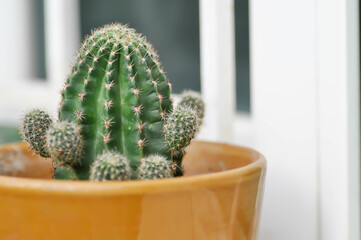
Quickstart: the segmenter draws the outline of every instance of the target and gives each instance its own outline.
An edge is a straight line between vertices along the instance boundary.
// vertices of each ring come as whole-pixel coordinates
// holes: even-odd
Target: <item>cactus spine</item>
[[[76,167],[75,170],[80,179],[89,179],[89,168],[97,155],[107,150],[115,150],[127,157],[133,170],[136,170],[142,157],[152,154],[160,154],[167,157],[167,151],[162,133],[164,116],[172,109],[172,102],[170,98],[171,89],[158,60],[158,56],[151,45],[146,39],[132,29],[116,23],[116,25],[108,25],[95,31],[84,41],[70,75],[67,79],[62,94],[62,99],[59,114],[59,120],[73,121],[82,126],[82,133],[85,143],[85,156],[81,160],[82,164]]]

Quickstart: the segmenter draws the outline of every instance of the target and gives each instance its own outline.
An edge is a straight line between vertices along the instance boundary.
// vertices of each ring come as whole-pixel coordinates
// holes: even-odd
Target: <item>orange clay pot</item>
[[[5,176],[0,176],[0,239],[38,240],[47,239],[68,239],[110,240],[115,239],[136,240],[192,240],[255,239],[262,197],[266,164],[263,156],[254,150],[236,146],[207,142],[194,142],[188,150],[184,163],[185,177],[146,181],[108,182],[68,181],[51,181],[51,163],[49,159],[44,159],[31,154],[24,143],[11,144],[0,147],[0,174]]]

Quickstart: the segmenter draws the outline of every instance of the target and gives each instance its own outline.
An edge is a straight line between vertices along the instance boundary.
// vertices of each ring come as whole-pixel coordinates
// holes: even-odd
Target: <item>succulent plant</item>
[[[200,119],[198,117],[197,112],[193,108],[189,107],[178,106],[173,112],[167,115],[164,126],[164,134],[168,148],[169,148],[172,155],[178,155],[183,153],[185,149],[190,143],[195,136],[199,128],[200,123]]]
[[[189,90],[185,91],[184,90],[181,94],[180,99],[178,106],[187,106],[194,109],[196,112],[200,120],[202,121],[204,117],[205,105],[203,101],[200,93],[195,91]]]
[[[121,24],[107,25],[92,32],[84,41],[74,64],[61,92],[62,99],[60,104],[58,117],[60,122],[49,128],[46,138],[47,147],[42,150],[53,158],[55,170],[54,175],[55,179],[76,179],[109,180],[128,179],[128,177],[119,177],[117,171],[125,166],[116,164],[113,160],[115,155],[120,159],[127,159],[131,171],[126,171],[133,180],[139,177],[137,172],[141,165],[141,159],[156,155],[171,166],[174,160],[174,155],[177,155],[176,163],[180,162],[181,154],[194,136],[198,128],[195,112],[189,108],[177,108],[172,114],[173,102],[170,96],[171,92],[171,85],[167,80],[157,54],[150,43],[133,29]],[[155,163],[154,167],[160,167],[159,172],[164,171],[163,166]],[[165,173],[158,176],[168,178],[171,174]],[[173,140],[169,138],[172,134],[177,137]],[[180,164],[177,170],[181,172]],[[178,130],[182,133],[173,133]],[[172,116],[171,120],[165,119]]]
[[[84,153],[84,142],[82,137],[81,132],[80,126],[72,122],[62,121],[63,122],[55,123],[47,132],[46,138],[47,144],[47,149],[55,164],[60,166],[64,165],[73,166],[80,165],[80,161],[83,157]]]
[[[91,168],[90,181],[99,181],[120,180],[129,180],[131,177],[131,170],[128,159],[124,156],[116,152],[112,151],[108,151],[98,156],[96,160],[92,164]]]
[[[171,158],[172,158],[175,164],[175,176],[183,176],[182,161],[185,152],[185,148],[189,145],[191,141],[195,136],[199,129],[200,123],[196,110],[188,106],[178,106],[173,112],[167,115],[164,126],[164,135],[166,140],[167,146],[171,154]]]
[[[145,180],[163,178],[168,178],[173,176],[173,172],[170,163],[165,157],[157,155],[150,155],[142,160],[139,169],[138,168],[139,179]]]
[[[96,30],[84,41],[70,75],[67,79],[62,92],[62,99],[59,114],[59,119],[75,122],[82,126],[82,133],[85,143],[85,156],[81,159],[82,164],[75,169],[80,179],[87,179],[89,175],[89,168],[97,155],[107,150],[114,150],[120,152],[129,159],[131,168],[136,171],[142,157],[151,154],[158,154],[167,155],[167,151],[162,133],[164,116],[172,109],[172,102],[170,96],[171,90],[170,85],[167,81],[157,55],[150,43],[143,37],[132,29],[119,24],[105,26]]]
[[[25,141],[29,143],[30,147],[31,148],[42,157],[49,158],[50,154],[46,147],[46,132],[52,124],[53,122],[51,118],[48,113],[43,110],[38,109],[34,109],[29,112],[23,117],[22,122],[20,129],[20,133]]]

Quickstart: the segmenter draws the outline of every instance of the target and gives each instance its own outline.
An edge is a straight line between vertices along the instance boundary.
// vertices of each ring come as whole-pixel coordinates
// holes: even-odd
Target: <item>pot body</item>
[[[0,176],[0,239],[73,239],[110,240],[114,239],[139,240],[190,240],[255,239],[262,197],[266,164],[262,155],[251,149],[224,144],[205,142],[195,142],[188,150],[184,161],[185,177],[148,181],[109,182],[67,181],[56,181],[51,179],[51,161],[31,154],[23,143],[0,146],[0,173],[13,176]]]

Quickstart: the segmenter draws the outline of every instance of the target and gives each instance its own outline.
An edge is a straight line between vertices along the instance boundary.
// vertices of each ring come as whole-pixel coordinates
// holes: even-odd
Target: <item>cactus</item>
[[[141,164],[138,170],[139,178],[139,179],[146,180],[150,179],[167,178],[172,177],[173,175],[170,162],[162,156],[156,155],[150,155],[142,160]]]
[[[34,109],[29,112],[23,117],[22,122],[20,129],[20,133],[24,140],[29,143],[31,149],[32,149],[41,156],[47,158],[51,157],[46,147],[46,132],[52,124],[53,122],[50,116],[44,110]]]
[[[178,155],[183,153],[185,148],[188,146],[198,130],[199,129],[200,121],[196,112],[193,108],[188,107],[178,106],[172,113],[167,116],[164,127],[164,133],[167,145],[173,155]]]
[[[47,148],[43,149],[53,158],[55,170],[53,174],[56,179],[78,179],[105,180],[147,178],[137,169],[144,169],[145,165],[141,165],[141,159],[147,159],[151,156],[155,155],[162,160],[152,162],[145,160],[147,164],[152,163],[151,167],[154,174],[150,174],[151,178],[172,176],[168,168],[176,161],[178,168],[177,176],[181,175],[181,160],[184,150],[194,136],[198,128],[198,121],[194,111],[189,108],[178,108],[172,114],[173,102],[170,96],[171,92],[171,84],[167,81],[157,55],[151,44],[143,37],[132,29],[120,24],[111,24],[94,31],[84,41],[74,64],[61,92],[61,99],[58,116],[59,122],[49,129],[46,136]],[[121,164],[112,159],[128,159],[130,171],[127,164]],[[124,170],[126,174],[119,177],[118,172],[124,173],[119,168]]]
[[[92,163],[91,169],[90,180],[93,181],[121,180],[129,180],[131,177],[131,170],[128,159],[124,156],[116,152],[112,151],[108,151],[98,156],[96,160]]]
[[[152,154],[160,154],[167,157],[167,151],[162,133],[164,116],[172,109],[172,102],[170,97],[171,89],[170,85],[167,81],[157,55],[150,43],[143,37],[132,29],[116,23],[116,25],[108,25],[95,31],[84,41],[70,75],[67,79],[62,92],[62,99],[59,114],[59,120],[73,121],[82,126],[82,133],[85,143],[85,156],[81,160],[82,164],[75,168],[80,179],[89,179],[89,167],[97,155],[107,150],[117,151],[128,158],[132,169],[136,170],[142,157]]]
[[[47,144],[47,148],[55,164],[62,166],[62,165],[73,166],[80,165],[80,161],[83,157],[84,153],[83,151],[84,145],[83,138],[81,134],[81,130],[79,126],[72,122],[63,121],[53,125],[47,132],[46,138]]]
[[[191,141],[195,136],[199,129],[200,123],[197,113],[194,109],[188,106],[178,106],[172,113],[167,116],[164,126],[164,134],[167,144],[167,146],[171,152],[171,156],[175,164],[175,176],[183,176],[182,161],[185,152],[185,148],[189,145]]]
[[[182,92],[178,106],[188,106],[194,109],[196,112],[201,122],[203,120],[205,108],[205,105],[199,92],[191,91],[192,90],[188,90]]]

